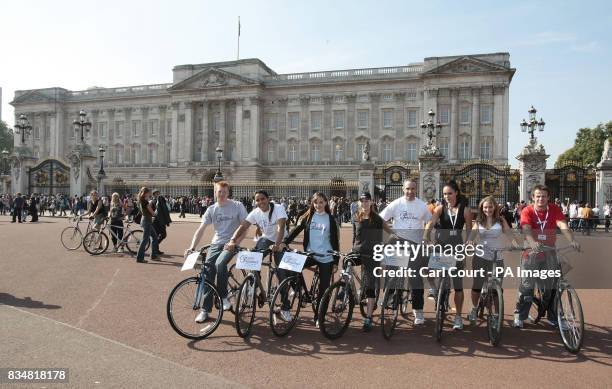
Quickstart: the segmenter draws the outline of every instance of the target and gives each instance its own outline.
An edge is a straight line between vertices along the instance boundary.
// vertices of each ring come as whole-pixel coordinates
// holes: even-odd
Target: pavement
[[[579,290],[586,321],[584,347],[577,356],[565,351],[557,332],[546,325],[528,326],[523,330],[509,328],[516,291],[509,284],[505,290],[506,303],[505,326],[501,346],[489,346],[484,323],[474,328],[466,324],[464,331],[452,331],[448,322],[441,344],[433,339],[433,301],[427,300],[425,308],[426,325],[414,328],[411,320],[401,319],[395,335],[389,342],[383,338],[375,316],[375,329],[369,334],[361,333],[359,313],[355,310],[353,323],[344,336],[336,341],[329,341],[314,327],[311,310],[306,310],[297,326],[287,338],[277,338],[270,332],[264,312],[258,311],[253,335],[247,340],[237,337],[231,313],[227,312],[216,332],[204,341],[190,341],[177,335],[168,324],[165,311],[168,294],[172,287],[193,273],[180,271],[183,250],[188,246],[198,222],[197,216],[179,220],[173,213],[174,222],[168,230],[169,238],[160,246],[166,253],[161,262],[138,264],[127,254],[88,255],[84,250],[66,251],[59,241],[60,231],[69,224],[65,219],[42,217],[40,223],[11,224],[7,216],[0,216],[0,367],[66,367],[70,369],[70,383],[49,385],[49,387],[103,387],[166,388],[200,384],[215,387],[243,386],[260,388],[341,387],[353,386],[403,388],[408,386],[437,387],[495,386],[500,387],[612,387],[612,289]],[[578,237],[585,246],[596,239],[602,253],[612,251],[612,236]],[[341,232],[341,249],[347,250],[350,243],[351,227],[346,225]],[[208,230],[201,244],[209,241],[213,231]]]

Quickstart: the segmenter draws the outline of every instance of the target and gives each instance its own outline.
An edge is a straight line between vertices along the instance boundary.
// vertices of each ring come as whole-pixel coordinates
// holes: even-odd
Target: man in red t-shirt
[[[556,251],[547,251],[539,253],[534,260],[529,260],[530,251],[540,251],[542,246],[555,247],[556,239],[556,228],[559,228],[572,247],[578,250],[581,246],[574,239],[573,235],[559,206],[549,203],[549,189],[543,185],[536,185],[532,191],[533,204],[525,207],[521,213],[520,223],[526,240],[531,250],[526,250],[523,254],[523,259],[521,265],[521,270],[544,270],[556,268]],[[527,319],[533,299],[534,289],[536,278],[532,277],[523,277],[519,289],[519,298],[516,305],[514,327],[523,328],[523,321]],[[554,298],[554,289],[547,278],[546,280],[539,280],[540,286],[544,282],[545,292],[543,298],[545,304]],[[556,326],[556,310],[551,305],[547,313],[550,323]]]

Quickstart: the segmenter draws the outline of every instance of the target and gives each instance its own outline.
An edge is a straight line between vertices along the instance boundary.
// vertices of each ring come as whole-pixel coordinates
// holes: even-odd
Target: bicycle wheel
[[[577,354],[580,350],[582,345],[584,334],[584,322],[583,313],[580,301],[576,292],[572,287],[562,287],[558,292],[556,297],[557,319],[560,334],[565,347],[570,353]]]
[[[223,314],[221,299],[215,287],[200,277],[197,276],[188,278],[182,281],[174,287],[169,296],[167,303],[167,317],[172,328],[180,335],[186,338],[193,339],[204,339],[213,333],[220,324]],[[210,294],[213,302],[211,310],[208,314],[208,319],[201,323],[197,323],[195,320],[204,302],[205,297]]]
[[[392,337],[397,323],[401,296],[402,291],[397,289],[386,288],[383,297],[381,311],[381,325],[384,338],[388,340]]]
[[[270,306],[269,321],[272,332],[277,336],[282,337],[287,335],[295,325],[298,319],[303,297],[301,281],[299,275],[289,277],[282,281],[275,292]],[[282,316],[280,310],[277,314],[274,309],[275,306],[280,306],[290,313],[290,320],[285,320]],[[286,299],[285,304],[281,303],[283,299]]]
[[[235,324],[237,332],[240,337],[245,338],[249,336],[251,332],[257,306],[256,305],[256,295],[257,289],[255,276],[252,274],[248,274],[238,290],[236,301],[235,318]]]
[[[504,312],[504,306],[503,291],[498,282],[494,281],[493,282],[490,289],[487,294],[485,305],[487,312],[487,322],[488,336],[490,344],[494,346],[498,346],[500,342],[502,333]]]
[[[143,237],[144,231],[142,230],[131,230],[128,234],[124,239],[126,247],[130,254],[135,255],[137,254],[139,247]],[[149,249],[151,243],[150,240],[146,242],[145,251]]]
[[[103,231],[93,230],[85,235],[83,239],[83,246],[86,252],[92,255],[99,255],[103,253],[107,250],[109,244],[109,240],[107,235]]]
[[[434,331],[434,335],[437,341],[440,342],[442,337],[443,327],[443,323],[445,319],[446,315],[447,307],[447,302],[448,294],[450,293],[449,288],[449,281],[446,277],[440,282],[440,286],[438,289],[438,293],[436,301],[436,319]]]
[[[61,235],[61,242],[64,247],[68,250],[76,250],[82,245],[83,235],[79,229],[75,227],[67,227],[62,230]]]
[[[355,299],[350,285],[343,280],[340,280],[330,286],[324,293],[321,299],[318,315],[319,327],[322,334],[329,339],[336,339],[342,336],[350,324],[355,303]]]
[[[235,313],[234,308],[236,304],[237,299],[237,295],[240,287],[246,276],[246,271],[236,268],[234,262],[230,267],[228,271],[228,292],[227,297],[231,304],[230,308],[230,312]]]
[[[541,318],[545,315],[546,309],[543,302],[542,291],[537,287],[534,291],[534,295],[532,304],[530,308],[529,318],[533,324],[538,324]]]

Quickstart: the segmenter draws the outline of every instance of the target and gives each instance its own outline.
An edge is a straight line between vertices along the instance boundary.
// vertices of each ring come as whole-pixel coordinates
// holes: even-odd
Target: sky
[[[533,104],[546,122],[545,131],[537,136],[551,156],[548,161],[550,168],[560,153],[572,146],[577,129],[612,120],[612,104],[609,98],[612,88],[612,2],[604,1],[329,1],[205,1],[201,0],[141,1],[1,0],[0,5],[0,86],[2,90],[2,118],[12,126],[14,121],[13,109],[8,103],[13,99],[15,90],[58,86],[73,90],[82,90],[92,86],[113,87],[171,82],[174,65],[231,60],[236,58],[237,18],[241,19],[240,58],[259,58],[278,73],[391,66],[423,61],[425,57],[509,51],[511,64],[517,70],[510,87],[509,162],[517,167],[516,157],[527,142],[528,135],[520,132],[519,123]]]

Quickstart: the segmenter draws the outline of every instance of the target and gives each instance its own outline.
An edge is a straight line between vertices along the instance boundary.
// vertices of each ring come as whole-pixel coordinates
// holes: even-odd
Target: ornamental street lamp
[[[84,141],[84,134],[85,132],[89,132],[91,129],[92,124],[88,119],[86,116],[87,114],[84,110],[80,110],[79,114],[79,118],[74,120],[73,123],[74,128],[75,132],[79,132],[80,130],[80,135],[81,143],[85,142]]]
[[[99,152],[100,163],[100,167],[97,175],[98,181],[98,191],[101,195],[103,192],[103,186],[102,182],[103,180],[106,176],[104,169],[104,158],[105,150],[103,146],[100,146],[98,150]]]
[[[530,140],[535,140],[534,131],[538,130],[543,133],[544,129],[545,123],[541,117],[538,122],[536,118],[536,113],[537,111],[532,105],[528,111],[530,119],[528,123],[524,118],[520,124],[521,130],[523,132],[529,132],[530,136]]]
[[[2,169],[0,172],[0,174],[4,175],[8,175],[10,174],[9,161],[9,155],[10,153],[5,149],[1,151],[2,155],[2,158],[1,156],[2,162]]]
[[[15,127],[15,133],[21,135],[21,145],[24,146],[26,137],[31,134],[32,127],[29,123],[28,119],[27,118],[24,114],[21,114],[18,119],[17,122],[14,127]]]
[[[427,122],[422,121],[420,125],[423,132],[428,138],[426,148],[431,150],[434,146],[433,142],[433,138],[438,136],[442,127],[441,122],[434,122],[435,114],[431,108],[428,113],[429,118]]]
[[[213,179],[214,182],[218,182],[224,179],[221,170],[221,162],[223,158],[223,151],[220,146],[217,146],[216,151],[215,149],[216,156],[218,163],[218,168]]]

